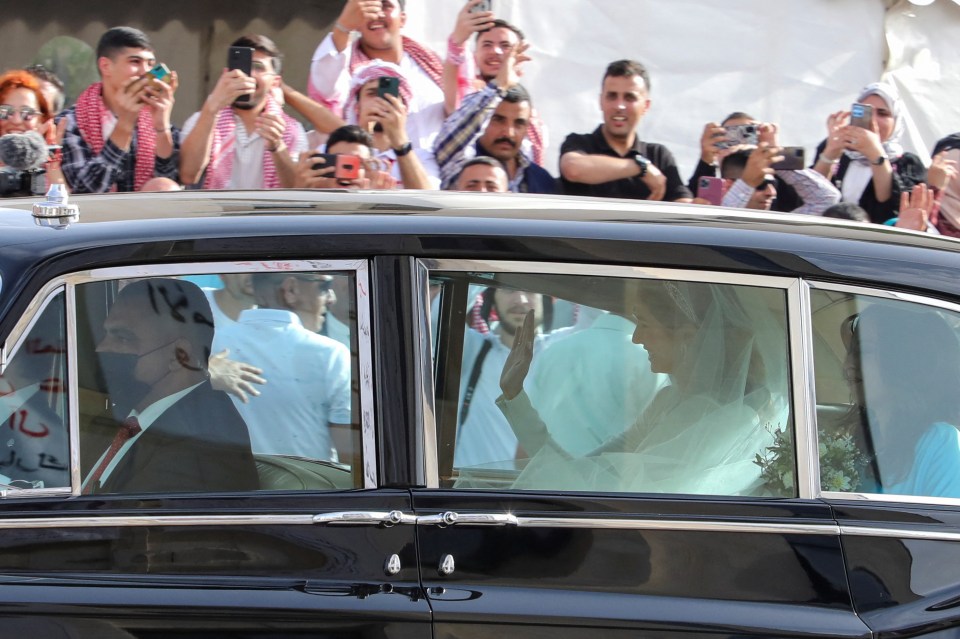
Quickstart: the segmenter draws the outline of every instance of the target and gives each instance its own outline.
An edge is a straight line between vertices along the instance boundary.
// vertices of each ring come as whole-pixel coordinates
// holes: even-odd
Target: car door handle
[[[392,526],[398,524],[413,524],[417,523],[417,517],[397,510],[391,511],[346,511],[316,514],[313,518],[314,524],[329,525],[375,525]]]
[[[515,526],[520,524],[516,516],[503,513],[459,513],[448,511],[441,514],[417,517],[417,524],[445,526],[462,525],[485,526]]]

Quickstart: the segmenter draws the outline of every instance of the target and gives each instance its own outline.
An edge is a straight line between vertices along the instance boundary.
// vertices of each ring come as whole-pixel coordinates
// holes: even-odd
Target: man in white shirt
[[[443,65],[439,57],[421,44],[402,35],[401,31],[406,21],[405,0],[347,0],[334,28],[322,41],[313,55],[309,83],[309,95],[336,113],[341,113],[351,87],[351,78],[357,67],[373,59],[378,59],[398,65],[410,83],[413,98],[408,105],[409,114],[408,129],[413,147],[432,150],[434,136],[442,124],[445,116],[442,86]],[[359,38],[351,43],[352,32],[359,32]]]
[[[300,123],[285,113],[271,93],[280,86],[282,54],[270,39],[260,34],[240,37],[230,46],[254,48],[251,77],[241,71],[224,69],[213,91],[207,98],[201,110],[190,117],[184,125],[180,162],[181,180],[187,184],[203,183],[203,189],[252,189],[289,187],[293,185],[297,156],[308,149],[305,131]],[[247,101],[236,101],[243,96],[249,96]]]
[[[314,459],[350,462],[359,449],[351,440],[351,367],[349,350],[341,344],[318,333],[324,313],[331,276],[319,273],[256,273],[251,276],[258,307],[242,311],[238,322],[217,331],[214,349],[229,347],[234,358],[262,369],[267,383],[259,387],[260,394],[245,404],[234,397],[234,403],[248,425],[254,452],[259,453],[293,455]]]

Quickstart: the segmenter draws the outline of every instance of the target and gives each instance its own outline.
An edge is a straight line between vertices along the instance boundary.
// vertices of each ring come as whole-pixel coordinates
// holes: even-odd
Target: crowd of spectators
[[[170,120],[178,84],[177,74],[157,67],[157,55],[146,34],[132,27],[113,27],[103,34],[95,52],[100,81],[89,86],[65,109],[61,80],[40,66],[0,75],[0,136],[33,131],[63,150],[50,153],[48,179],[63,180],[74,193],[142,190],[304,188],[437,189],[554,193],[685,202],[838,217],[960,237],[960,133],[937,142],[929,168],[900,145],[905,109],[894,86],[873,82],[854,97],[854,109],[828,114],[824,138],[810,162],[778,142],[779,126],[738,111],[702,127],[700,160],[686,183],[672,154],[664,145],[639,139],[636,130],[651,104],[651,78],[641,62],[620,59],[609,64],[600,79],[601,124],[590,133],[569,133],[561,144],[558,177],[542,167],[546,129],[522,80],[530,45],[521,29],[482,9],[482,0],[468,0],[458,14],[443,57],[404,34],[406,0],[347,0],[333,28],[313,53],[308,85],[303,92],[283,82],[283,53],[268,36],[240,36],[231,46],[253,50],[249,71],[226,67],[200,108],[180,126]]]

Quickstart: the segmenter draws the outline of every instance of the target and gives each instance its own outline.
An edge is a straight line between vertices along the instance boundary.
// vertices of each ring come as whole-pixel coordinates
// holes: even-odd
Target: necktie
[[[124,444],[130,439],[138,434],[142,430],[137,417],[131,416],[122,421],[116,434],[99,465],[95,468],[84,489],[82,494],[91,494],[97,489],[101,477],[106,469]]]

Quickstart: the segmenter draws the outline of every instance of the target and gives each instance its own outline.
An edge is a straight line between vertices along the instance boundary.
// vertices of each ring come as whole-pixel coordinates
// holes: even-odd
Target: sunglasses
[[[27,122],[31,121],[41,113],[38,110],[25,106],[19,108],[8,105],[0,105],[0,120],[5,121],[9,119],[14,113],[18,113],[22,121]]]

